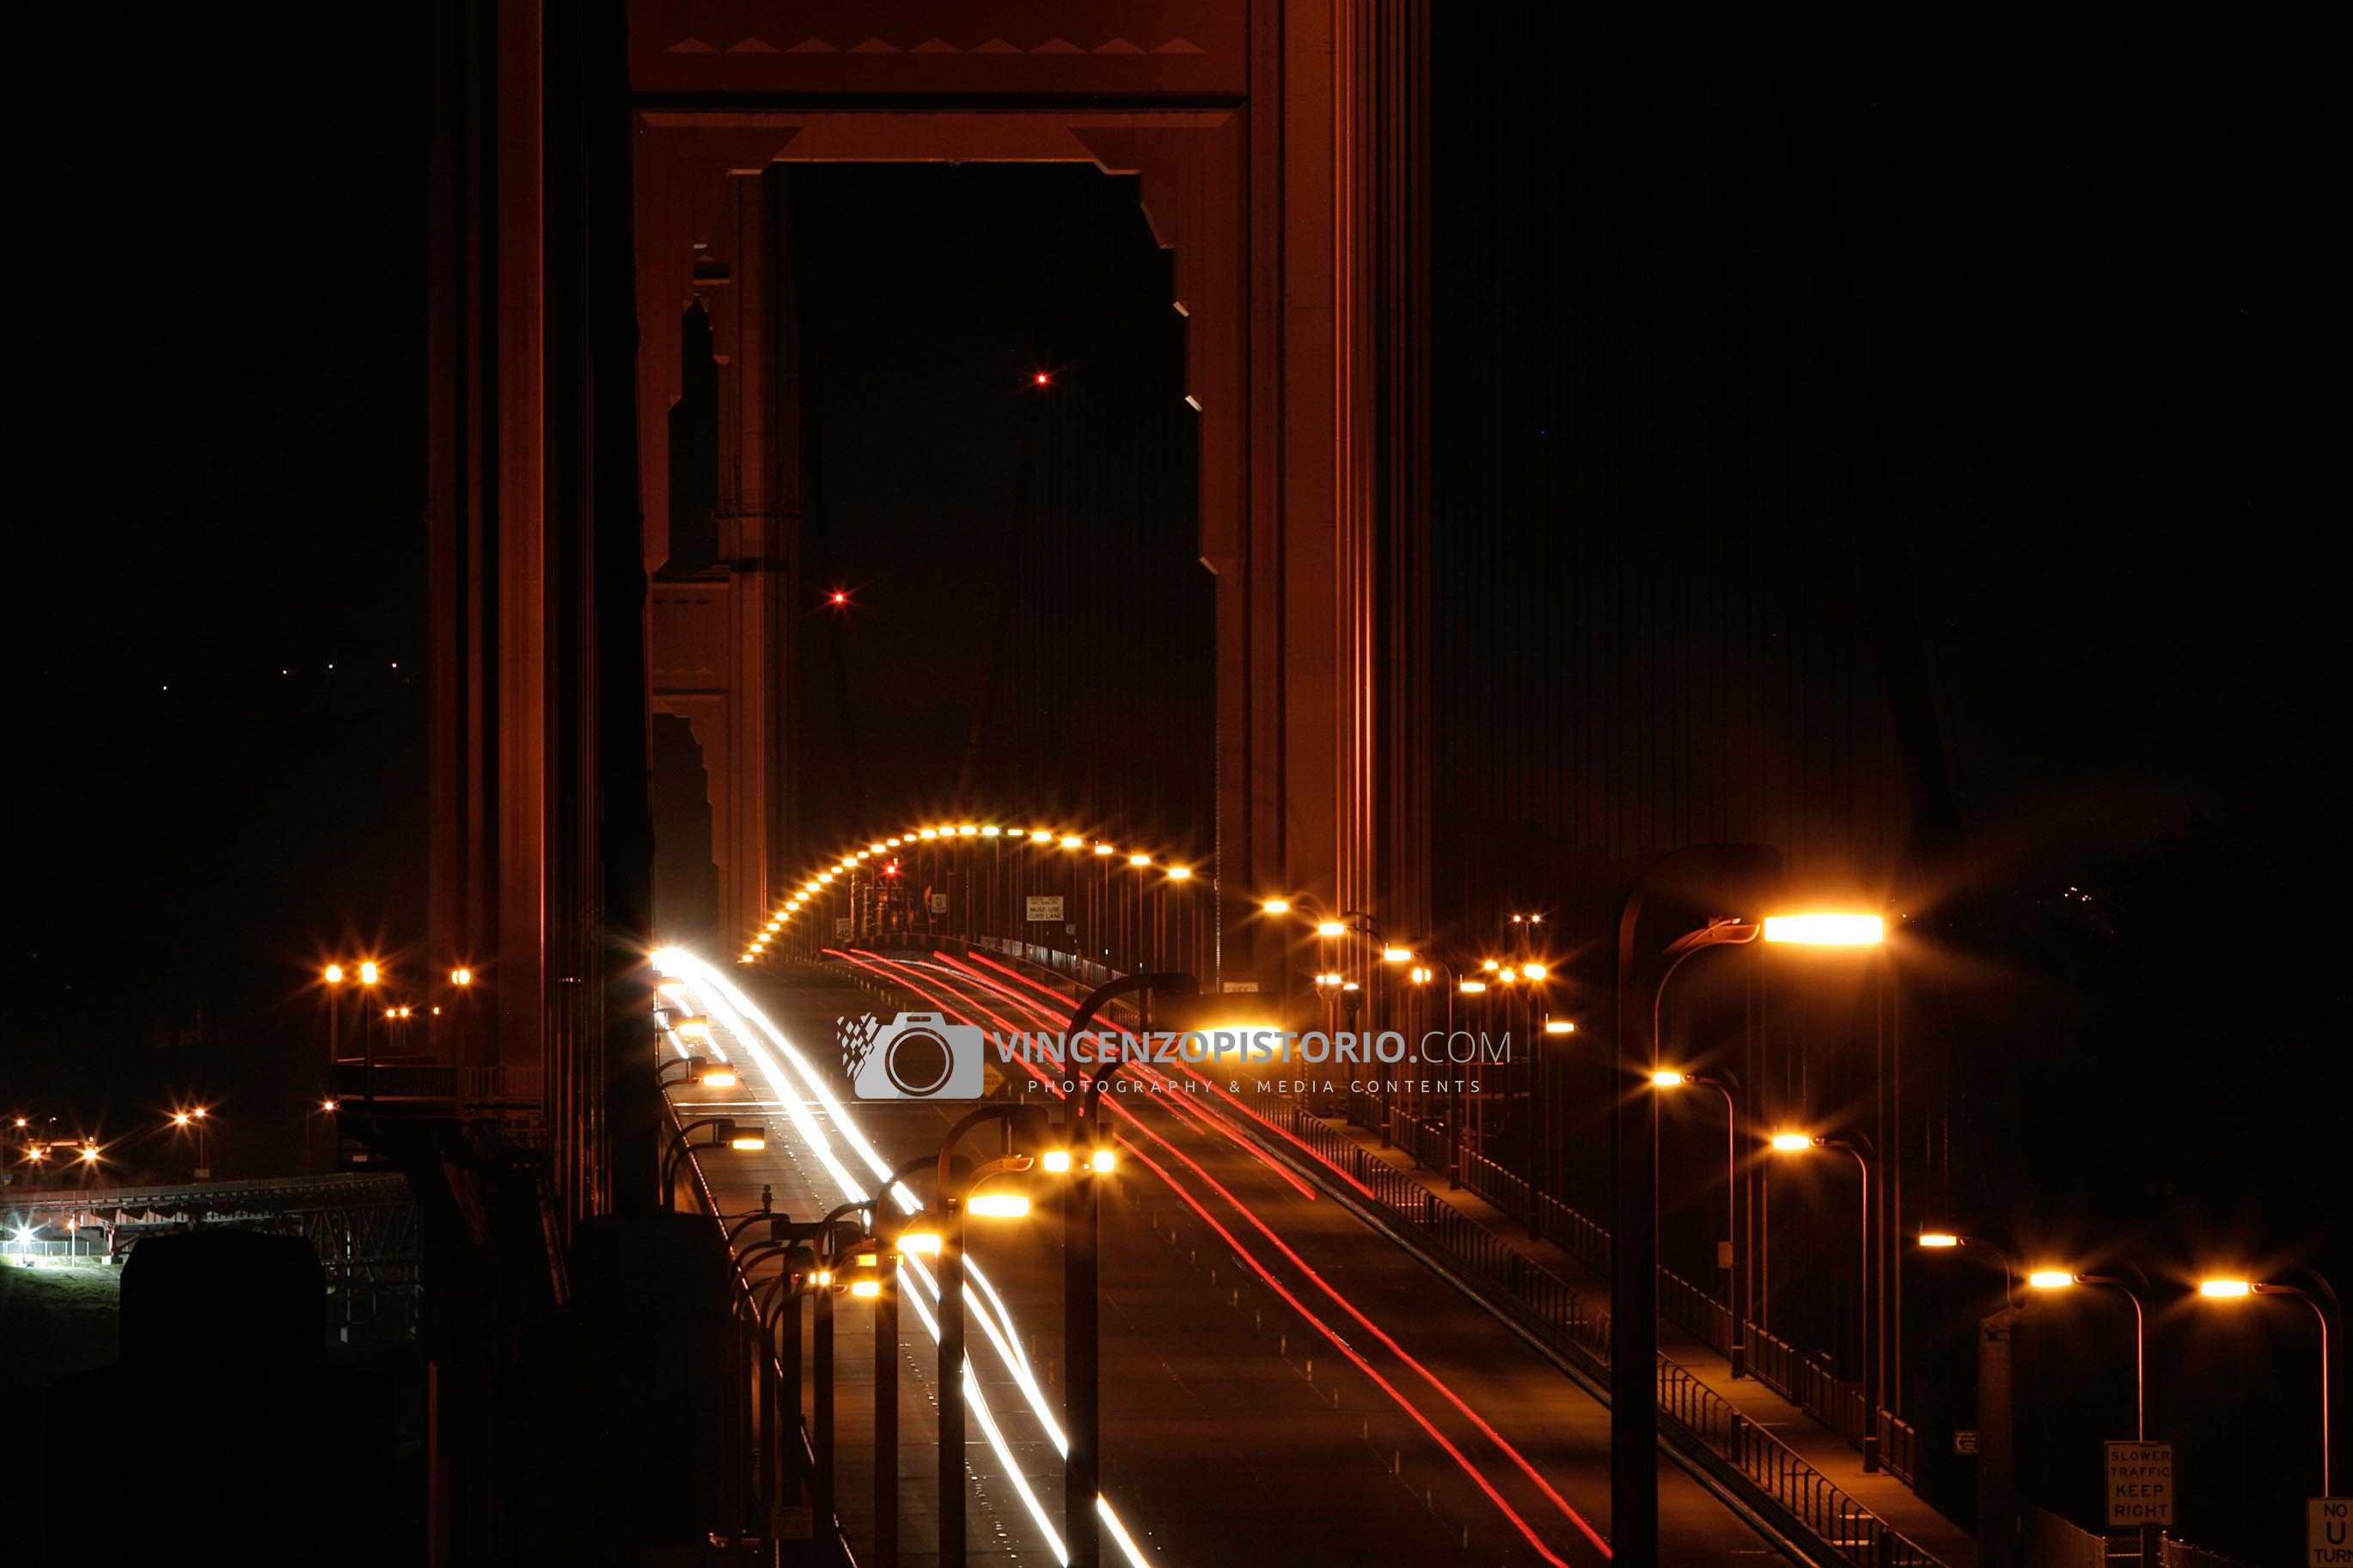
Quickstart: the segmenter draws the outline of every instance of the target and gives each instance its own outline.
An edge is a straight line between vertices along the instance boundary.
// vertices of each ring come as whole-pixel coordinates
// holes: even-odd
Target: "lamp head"
[[[1825,946],[1874,945],[1883,942],[1884,923],[1881,915],[1839,912],[1814,912],[1766,917],[1761,934],[1767,942]]]

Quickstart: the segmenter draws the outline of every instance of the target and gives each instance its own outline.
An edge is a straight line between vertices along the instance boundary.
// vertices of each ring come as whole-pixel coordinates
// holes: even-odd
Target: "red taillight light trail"
[[[1259,1115],[1232,1093],[1187,1064],[1179,1062],[1179,1067],[1195,1079],[1342,1180],[1369,1200],[1377,1198],[1370,1187],[1295,1134]],[[980,963],[1037,990],[1063,1007],[1075,1005],[1075,999],[1060,995],[1050,988],[980,954],[973,955]],[[1266,1156],[1250,1145],[1243,1145],[1262,1159]],[[1133,1033],[1123,1028],[1119,1032],[1132,1039]]]
[[[1318,1194],[1294,1173],[1271,1160],[1221,1120],[1214,1120],[1187,1095],[1166,1096],[1162,1102],[1182,1121],[1193,1120],[1259,1159],[1309,1202],[1317,1201]],[[934,952],[934,958],[967,975],[1015,1006],[1021,1008],[1049,1029],[1058,1028],[1064,1019],[1048,1014],[1043,1008],[981,974],[950,955]],[[1159,1087],[1173,1087],[1171,1079],[1146,1062],[1129,1063],[1146,1081]],[[1222,1094],[1226,1093],[1187,1064],[1179,1064],[1187,1074]],[[1134,1040],[1134,1033],[1111,1020],[1104,1020],[1110,1029],[1126,1039]],[[1369,1199],[1373,1193],[1358,1185]]]
[[[1446,1384],[1314,1270],[1258,1215],[1185,1152],[1171,1144],[1121,1101],[1106,1098],[1105,1106],[1187,1168],[1270,1241],[1281,1256],[1452,1405],[1522,1472],[1598,1550],[1609,1556],[1609,1543],[1509,1442]],[[1274,1277],[1271,1270],[1138,1146],[1123,1138],[1122,1142],[1219,1236],[1250,1268],[1432,1437],[1546,1562],[1567,1568],[1494,1486],[1419,1408]],[[977,1023],[973,1012],[921,986],[908,975],[886,973],[909,967],[877,955],[827,950],[835,955],[906,985],[962,1022]],[[1066,1098],[1061,1086],[1030,1062],[1019,1064],[1056,1098]],[[1012,1027],[1006,1020],[967,997],[973,1008],[1001,1028]]]

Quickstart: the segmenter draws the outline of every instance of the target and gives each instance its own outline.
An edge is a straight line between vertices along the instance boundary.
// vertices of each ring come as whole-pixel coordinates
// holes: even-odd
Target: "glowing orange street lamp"
[[[1873,1152],[1869,1138],[1858,1131],[1846,1137],[1827,1137],[1794,1131],[1777,1132],[1768,1139],[1772,1150],[1790,1154],[1821,1149],[1844,1151],[1854,1158],[1859,1172],[1861,1227],[1860,1313],[1864,1427],[1862,1448],[1866,1473],[1879,1468],[1878,1414],[1880,1336],[1873,1306],[1873,1284],[1884,1290],[1874,1268],[1871,1163]]]
[[[1727,1355],[1731,1376],[1746,1375],[1745,1334],[1741,1325],[1746,1316],[1746,1276],[1739,1268],[1738,1232],[1738,1117],[1730,1075],[1717,1076],[1661,1067],[1651,1074],[1652,1088],[1663,1090],[1692,1087],[1713,1089],[1723,1098],[1726,1111],[1726,1237],[1720,1247],[1719,1265],[1728,1275],[1732,1342]]]
[[[1821,946],[1855,946],[1881,944],[1884,938],[1884,918],[1875,914],[1834,912],[1767,916],[1762,923],[1761,937],[1767,942]]]
[[[2332,1433],[2331,1338],[2340,1331],[2342,1311],[2333,1287],[2316,1271],[2306,1270],[2319,1288],[2318,1295],[2292,1285],[2232,1278],[2210,1278],[2200,1281],[2199,1295],[2209,1300],[2236,1300],[2260,1296],[2283,1296],[2301,1300],[2312,1310],[2319,1326],[2320,1348],[2321,1496],[2334,1497]]]
[[[2134,1283],[2114,1276],[2075,1273],[2068,1270],[2045,1268],[2031,1271],[2026,1281],[2031,1288],[2047,1292],[2064,1290],[2078,1286],[2111,1289],[2126,1296],[2133,1306],[2135,1317],[2135,1363],[2136,1440],[2146,1440],[2145,1308],[2141,1294],[2147,1288],[2147,1278],[2136,1268],[2132,1271],[2138,1282],[2137,1290]]]
[[[1611,1278],[1611,1503],[1616,1551],[1628,1561],[1655,1556],[1658,1538],[1655,1400],[1651,1370],[1657,1352],[1658,1106],[1655,1097],[1620,1094],[1613,1104],[1612,1156],[1618,1172],[1612,1212],[1619,1252]],[[1659,1068],[1663,1001],[1670,979],[1694,954],[1709,947],[1753,942],[1767,935],[1776,943],[1853,946],[1879,942],[1883,929],[1878,916],[1804,914],[1713,920],[1653,952],[1638,937],[1653,879],[1673,864],[1689,875],[1699,857],[1713,857],[1711,875],[1752,877],[1778,868],[1778,857],[1752,847],[1714,847],[1681,852],[1647,868],[1628,894],[1620,921],[1615,1048],[1620,1071],[1642,1076]],[[1864,1458],[1868,1468],[1877,1468],[1876,1409],[1867,1411]],[[1648,1040],[1639,1035],[1644,1012],[1651,1016]]]
[[[1916,1245],[1924,1250],[1939,1251],[1976,1248],[1990,1252],[2000,1263],[2003,1272],[2006,1305],[2015,1307],[2015,1288],[2018,1273],[2015,1263],[2004,1248],[1991,1242],[1953,1232],[1924,1231],[1916,1237]]]

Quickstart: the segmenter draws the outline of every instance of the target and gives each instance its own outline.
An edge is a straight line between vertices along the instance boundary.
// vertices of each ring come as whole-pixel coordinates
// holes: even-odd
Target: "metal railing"
[[[2025,1563],[2031,1568],[2110,1568],[2110,1542],[2103,1537],[2083,1530],[2054,1514],[2037,1509],[2028,1514],[2024,1533]],[[2136,1560],[2139,1554],[2136,1546],[2131,1556]]]
[[[1847,1441],[1859,1447],[1867,1419],[1861,1384],[1840,1379],[1821,1358],[1803,1356],[1786,1342],[1752,1321],[1744,1324],[1746,1366],[1751,1375]],[[1908,1484],[1916,1484],[1918,1437],[1914,1426],[1883,1407],[1876,1413],[1882,1465]],[[1722,1305],[1703,1297],[1707,1308],[1730,1317]],[[1676,1318],[1686,1328],[1697,1331],[1689,1321]],[[1662,1306],[1667,1299],[1662,1282]]]
[[[1729,1357],[1732,1342],[1732,1314],[1726,1306],[1705,1294],[1700,1288],[1662,1267],[1658,1270],[1660,1310],[1662,1315],[1721,1354]]]
[[[2253,1568],[2250,1564],[2167,1536],[2162,1542],[2160,1551],[2160,1568]]]
[[[1881,1459],[1882,1466],[1907,1485],[1916,1489],[1918,1478],[1918,1435],[1915,1427],[1883,1408],[1878,1412]]]
[[[1353,1173],[1398,1221],[1505,1291],[1546,1341],[1594,1375],[1607,1375],[1609,1315],[1605,1303],[1593,1300],[1411,1178],[1294,1103],[1283,1107],[1287,1129],[1335,1165]],[[1746,1416],[1687,1370],[1662,1354],[1658,1359],[1658,1395],[1662,1417],[1733,1467],[1770,1503],[1856,1568],[1944,1568],[1938,1559],[1848,1494],[1792,1449]]]
[[[2025,1568],[2147,1568],[2138,1532],[2099,1533],[2078,1526],[2062,1517],[2039,1509],[2029,1514],[2025,1532]],[[2168,1536],[2160,1539],[2158,1568],[2252,1568],[2242,1562]]]
[[[729,1242],[728,1258],[733,1311],[747,1352],[757,1359],[756,1390],[747,1388],[736,1412],[740,1435],[752,1472],[749,1498],[766,1504],[767,1518],[758,1521],[758,1531],[767,1531],[769,1545],[775,1545],[777,1522],[789,1504],[776,1437],[781,1426],[785,1369],[765,1331],[754,1283],[744,1268],[738,1249]],[[855,1554],[838,1511],[827,1520],[809,1521],[835,1568],[857,1568]],[[681,1161],[681,1169],[689,1175],[697,1207],[724,1232],[727,1224],[698,1161],[690,1156]],[[817,1472],[816,1456],[806,1417],[800,1417],[782,1437],[793,1446],[793,1469],[802,1478]],[[677,1106],[665,1096],[666,1136],[679,1134],[683,1126]],[[755,1391],[767,1408],[756,1418],[751,1407]],[[799,1405],[796,1389],[790,1403]],[[745,1543],[757,1539],[756,1530]]]
[[[1552,1242],[1584,1265],[1605,1276],[1610,1270],[1611,1247],[1609,1231],[1573,1208],[1467,1145],[1456,1152],[1462,1186],[1506,1211],[1525,1219],[1532,1237]],[[1760,1381],[1859,1449],[1866,1428],[1862,1389],[1752,1322],[1746,1324],[1747,1369]],[[1733,1320],[1730,1309],[1694,1283],[1662,1268],[1659,1271],[1661,1314],[1721,1354],[1729,1355]],[[1399,1117],[1387,1129],[1388,1137],[1427,1171],[1448,1170],[1448,1131],[1440,1121]],[[1917,1432],[1911,1425],[1883,1407],[1877,1414],[1882,1463],[1906,1484],[1917,1484]]]

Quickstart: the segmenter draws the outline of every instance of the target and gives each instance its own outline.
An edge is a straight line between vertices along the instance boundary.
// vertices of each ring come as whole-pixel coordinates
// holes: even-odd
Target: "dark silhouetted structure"
[[[310,1246],[296,1238],[227,1231],[153,1237],[138,1244],[123,1266],[121,1286],[121,1360],[116,1366],[64,1378],[49,1388],[47,1544],[50,1562],[100,1564],[244,1564],[268,1561],[393,1562],[415,1550],[397,1537],[395,1474],[395,1412],[389,1382],[370,1373],[330,1364],[324,1351],[325,1277]]]

